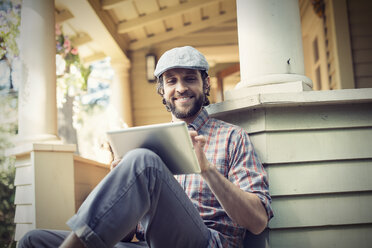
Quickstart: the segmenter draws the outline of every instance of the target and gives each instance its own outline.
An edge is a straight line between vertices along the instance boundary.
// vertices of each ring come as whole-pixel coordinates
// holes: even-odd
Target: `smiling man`
[[[158,78],[157,91],[162,96],[164,104],[172,116],[172,121],[185,121],[188,125],[201,170],[201,174],[194,174],[173,176],[159,157],[154,153],[145,149],[137,149],[128,153],[124,158],[112,164],[112,170],[92,192],[84,202],[77,213],[67,222],[73,232],[43,230],[35,230],[26,234],[19,243],[19,247],[103,247],[153,247],[157,248],[200,247],[241,247],[246,229],[257,235],[262,232],[272,216],[271,204],[266,173],[257,156],[247,133],[240,127],[209,117],[204,107],[209,104],[210,79],[208,75],[209,66],[203,55],[193,47],[187,46],[172,49],[164,53],[159,60],[154,74]],[[140,242],[130,243],[135,232]]]
[[[172,114],[173,120],[182,120],[190,123],[201,110],[209,90],[209,79],[204,71],[204,77],[202,77],[201,72],[197,70],[177,68],[175,69],[171,69],[163,73],[162,79],[163,81],[163,88],[159,88],[160,94],[163,95],[166,107]]]

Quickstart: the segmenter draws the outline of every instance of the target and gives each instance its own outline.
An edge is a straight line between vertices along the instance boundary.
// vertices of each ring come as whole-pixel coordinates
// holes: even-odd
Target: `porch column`
[[[57,117],[56,94],[55,36],[54,1],[34,0],[29,0],[22,3],[20,35],[21,38],[20,51],[22,62],[22,77],[21,84],[19,88],[19,136],[20,142],[29,142],[53,140],[57,140]]]
[[[131,95],[130,74],[129,69],[130,71],[130,64],[122,59],[111,59],[111,65],[114,71],[114,78],[111,87],[111,103],[115,110],[117,114],[117,122],[123,122],[129,126],[133,126],[132,111]]]
[[[299,8],[297,0],[287,0],[283,1],[269,0],[237,0],[237,15],[241,77],[241,81],[236,87],[238,90],[228,94],[228,98],[233,95],[251,93],[255,94],[260,93],[284,92],[310,90],[312,87],[312,81],[304,75],[304,63],[302,43],[301,26]],[[242,91],[241,88],[250,88]]]
[[[15,202],[16,208],[14,221],[16,225],[15,240],[17,241],[28,231],[36,228],[53,229],[69,229],[65,222],[75,213],[74,170],[74,153],[76,149],[75,145],[61,144],[62,140],[58,139],[56,97],[55,26],[54,11],[55,13],[54,1],[36,0],[28,0],[22,2],[20,36],[20,52],[22,64],[22,77],[19,89],[19,104],[18,109],[19,121],[18,125],[19,129],[14,148],[7,150],[6,155],[16,157],[15,168]]]

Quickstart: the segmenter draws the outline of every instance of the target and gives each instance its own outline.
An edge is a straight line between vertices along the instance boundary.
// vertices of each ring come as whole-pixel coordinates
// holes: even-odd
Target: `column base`
[[[273,93],[282,93],[299,92],[310,91],[312,90],[311,86],[309,86],[308,82],[300,81],[296,81],[294,82],[284,82],[262,85],[255,85],[243,87],[238,87],[238,85],[235,89],[225,92],[225,101],[227,100],[231,100],[246,97],[244,96],[253,95]]]
[[[24,234],[29,231],[36,228],[41,229],[51,229],[68,230],[68,226],[64,223],[75,213],[74,153],[77,147],[73,144],[66,144],[28,143],[16,147],[12,149],[11,154],[16,157],[15,166],[16,170],[14,183],[15,187],[15,198],[14,203],[16,207],[14,222],[16,224],[15,241],[19,241]]]
[[[249,78],[239,82],[235,88],[238,89],[246,87],[260,86],[267,85],[275,85],[290,82],[294,82],[301,81],[303,82],[311,88],[312,88],[313,84],[311,79],[304,75],[298,74],[293,74],[287,73],[285,74],[272,74],[262,75],[258,77]]]

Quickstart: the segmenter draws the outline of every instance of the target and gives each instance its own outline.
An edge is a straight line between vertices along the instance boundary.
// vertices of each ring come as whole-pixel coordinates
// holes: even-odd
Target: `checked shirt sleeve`
[[[228,175],[228,179],[233,183],[240,187],[244,191],[256,194],[260,199],[267,212],[269,219],[274,215],[271,206],[271,198],[269,194],[269,187],[267,175],[254,149],[247,132],[242,129],[237,129],[232,132],[228,143],[230,166]]]

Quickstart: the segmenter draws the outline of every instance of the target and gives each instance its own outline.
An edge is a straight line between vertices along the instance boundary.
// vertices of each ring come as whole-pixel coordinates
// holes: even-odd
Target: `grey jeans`
[[[67,222],[69,226],[88,248],[93,247],[99,248],[112,247],[146,247],[145,243],[134,244],[119,242],[135,228],[139,221],[145,230],[145,239],[148,246],[156,248],[179,247],[207,247],[211,234],[201,218],[197,210],[174,177],[159,157],[151,151],[146,149],[137,149],[128,153],[122,160],[97,186],[90,194],[81,206],[77,213]],[[37,230],[26,234],[19,243],[19,247],[57,247],[68,234],[68,232],[47,230]]]

